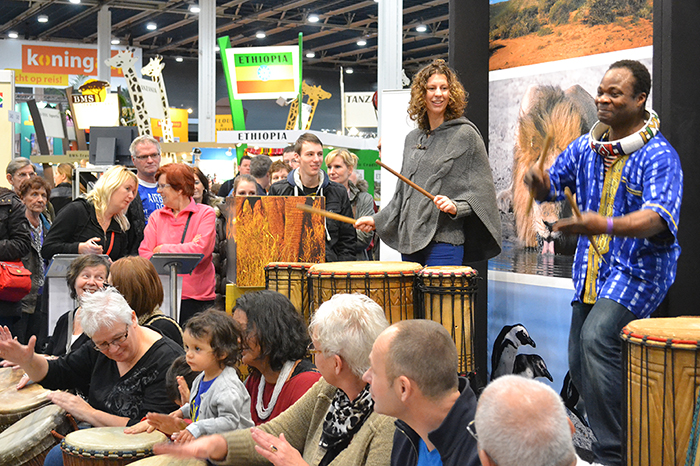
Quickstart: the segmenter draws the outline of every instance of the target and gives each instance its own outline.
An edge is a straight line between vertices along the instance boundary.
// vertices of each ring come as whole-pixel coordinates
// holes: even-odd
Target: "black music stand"
[[[179,323],[179,316],[177,299],[178,293],[177,286],[177,274],[190,274],[203,258],[205,254],[187,253],[174,254],[164,253],[157,253],[152,256],[150,260],[154,265],[159,274],[170,275],[170,316]]]

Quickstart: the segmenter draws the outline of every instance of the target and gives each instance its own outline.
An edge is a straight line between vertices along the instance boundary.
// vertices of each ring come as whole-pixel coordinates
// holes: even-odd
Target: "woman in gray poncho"
[[[491,258],[500,252],[501,230],[493,180],[483,139],[475,125],[462,116],[467,102],[467,94],[453,71],[439,58],[420,70],[413,78],[408,114],[419,126],[408,134],[405,141],[401,173],[415,183],[435,195],[434,202],[404,183],[398,183],[393,199],[377,214],[359,218],[354,226],[362,231],[371,231],[375,229],[384,242],[401,253],[403,260],[417,262],[428,266],[455,265]]]

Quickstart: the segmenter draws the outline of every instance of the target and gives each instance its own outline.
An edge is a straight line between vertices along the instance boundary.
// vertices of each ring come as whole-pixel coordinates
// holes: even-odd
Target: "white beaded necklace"
[[[295,365],[295,361],[286,361],[283,366],[275,385],[271,399],[267,407],[263,407],[263,395],[266,383],[263,375],[261,374],[258,390],[258,394],[256,404],[256,411],[260,420],[264,420],[268,418],[273,411],[279,395],[287,379],[291,373]]]

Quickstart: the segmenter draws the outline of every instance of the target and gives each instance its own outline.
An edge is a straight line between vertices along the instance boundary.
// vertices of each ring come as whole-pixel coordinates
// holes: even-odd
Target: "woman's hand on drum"
[[[0,326],[0,358],[11,361],[15,364],[22,366],[30,362],[34,355],[34,350],[36,342],[36,337],[34,336],[30,337],[28,345],[22,345],[17,339],[12,336],[11,332],[7,326]]]
[[[143,420],[138,423],[124,429],[124,434],[137,434],[147,432],[145,433],[150,433],[156,430],[155,427],[151,426],[147,420]]]
[[[187,443],[192,441],[196,439],[190,431],[186,429],[182,430],[171,435],[171,439],[176,443]]]
[[[354,227],[359,230],[365,232],[370,232],[376,229],[373,217],[369,216],[363,216],[356,220]]]
[[[80,421],[84,421],[92,423],[94,418],[93,413],[96,410],[88,404],[82,397],[61,391],[52,391],[47,396],[49,400],[60,407]]]
[[[166,454],[182,458],[189,458],[208,459],[220,461],[226,458],[228,451],[228,445],[224,437],[220,435],[210,435],[201,437],[193,441],[184,444],[180,443],[159,443],[154,446],[154,451],[157,455]]]
[[[287,442],[283,433],[278,438],[255,427],[250,429],[252,437],[256,444],[255,449],[261,455],[276,466],[309,466],[303,459],[299,452]]]
[[[447,213],[451,215],[457,215],[457,207],[451,199],[446,196],[440,195],[435,196],[433,201],[437,208],[441,211]]]
[[[148,413],[147,416],[148,423],[156,429],[169,436],[186,428],[186,422],[180,417],[158,413]]]

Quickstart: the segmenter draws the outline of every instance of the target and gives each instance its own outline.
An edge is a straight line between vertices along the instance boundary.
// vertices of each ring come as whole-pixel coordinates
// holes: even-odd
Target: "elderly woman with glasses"
[[[276,465],[375,466],[389,465],[395,428],[392,418],[375,413],[368,386],[361,378],[369,366],[369,356],[374,340],[388,325],[382,308],[366,296],[341,294],[324,303],[316,312],[309,327],[316,364],[323,377],[293,405],[274,419],[255,428],[234,431],[200,438],[187,444],[157,445],[155,451],[185,457],[209,458],[230,465],[265,465],[271,462]]]
[[[193,199],[195,188],[195,175],[191,167],[181,163],[174,163],[160,167],[156,173],[158,191],[162,196],[164,207],[152,213],[144,233],[144,239],[139,248],[139,255],[149,260],[154,253],[197,253],[205,255],[190,275],[183,275],[181,310],[179,322],[182,328],[190,317],[214,305],[215,301],[215,270],[212,260],[216,237],[216,214],[213,208],[207,205],[198,203]]]

